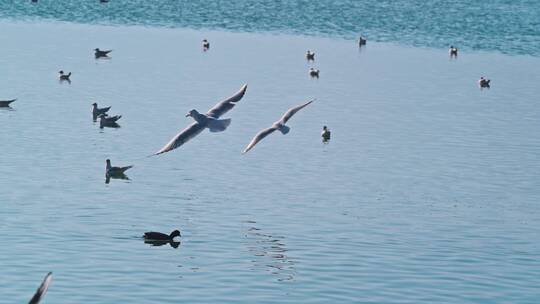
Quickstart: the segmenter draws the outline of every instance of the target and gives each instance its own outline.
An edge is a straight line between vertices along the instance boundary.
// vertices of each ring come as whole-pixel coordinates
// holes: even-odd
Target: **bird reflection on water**
[[[113,174],[115,175],[107,174],[106,172],[105,177],[106,177],[105,182],[107,184],[109,184],[111,179],[115,179],[128,180],[128,181],[130,180],[128,176],[122,173],[123,174]]]
[[[290,260],[286,254],[288,250],[283,242],[283,236],[275,236],[262,232],[261,229],[252,226],[247,230],[246,237],[248,241],[247,247],[250,253],[256,258],[252,259],[254,269],[260,268],[264,268],[272,274],[277,276],[279,281],[289,281],[294,280],[296,272],[294,265],[294,261]],[[249,223],[254,224],[255,222],[249,220]]]
[[[176,241],[162,240],[144,240],[144,243],[153,246],[161,246],[169,244],[172,248],[176,249],[179,247],[180,243],[181,242]]]

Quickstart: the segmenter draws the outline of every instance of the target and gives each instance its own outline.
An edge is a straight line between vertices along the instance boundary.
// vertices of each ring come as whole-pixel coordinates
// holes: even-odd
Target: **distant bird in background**
[[[323,143],[327,143],[330,140],[331,134],[330,130],[326,127],[328,126],[323,126],[323,131],[322,129],[321,135]]]
[[[212,132],[220,132],[225,130],[231,122],[231,119],[218,119],[224,114],[230,110],[241,100],[245,93],[247,88],[247,84],[244,84],[239,91],[232,96],[222,101],[217,104],[205,114],[201,114],[196,110],[191,110],[186,116],[186,117],[190,116],[196,121],[184,129],[173,138],[163,147],[157,152],[154,155],[165,153],[175,149],[181,146],[199,134],[205,129],[208,128]]]
[[[98,48],[96,48],[94,49],[95,53],[95,57],[96,59],[101,58],[111,58],[107,56],[109,55],[108,54],[113,51],[111,50],[101,50]]]
[[[108,0],[100,0],[100,3],[107,3],[110,1]]]
[[[106,111],[107,113],[109,111],[111,107],[98,108],[98,107],[97,103],[93,103],[92,106],[92,110],[93,120],[95,121],[99,115],[104,114],[106,115]]]
[[[314,61],[315,59],[315,53],[310,51],[309,49],[306,53],[306,59],[309,61]]]
[[[358,44],[360,48],[361,47],[365,45],[366,45],[367,41],[364,37],[360,36],[358,40]]]
[[[452,57],[457,57],[458,53],[458,49],[455,47],[451,45],[449,49],[449,55]]]
[[[106,162],[106,174],[113,177],[123,175],[129,169],[133,167],[134,166],[117,167],[113,167],[111,164],[111,163],[110,159],[107,159]]]
[[[478,83],[481,89],[482,88],[490,88],[490,81],[492,81],[483,77],[481,77],[478,81]]]
[[[17,100],[18,99],[12,99],[10,100],[0,100],[0,107],[9,107],[11,103]]]
[[[48,288],[52,281],[52,272],[49,272],[45,277],[41,284],[30,301],[29,300],[29,304],[38,304],[40,301],[44,296],[48,289]]]
[[[203,50],[205,51],[209,49],[210,48],[210,44],[208,40],[207,39],[203,39]]]
[[[259,132],[259,133],[255,135],[251,141],[246,147],[242,153],[245,154],[250,150],[260,141],[278,129],[284,135],[290,131],[289,127],[285,125],[290,118],[296,113],[305,107],[313,102],[314,100],[308,102],[289,109],[280,119],[272,124],[272,126]]]
[[[67,74],[65,74],[63,70],[61,70],[57,73],[59,73],[59,80],[62,81],[66,81],[70,82],[70,77],[72,73],[70,72]]]
[[[108,158],[106,161],[106,165],[105,184],[109,184],[111,179],[116,179],[129,180],[129,177],[124,173],[129,169],[133,167],[134,166],[116,167],[112,167],[111,162]]]
[[[313,78],[319,78],[319,71],[318,69],[310,68],[309,71],[309,75]]]

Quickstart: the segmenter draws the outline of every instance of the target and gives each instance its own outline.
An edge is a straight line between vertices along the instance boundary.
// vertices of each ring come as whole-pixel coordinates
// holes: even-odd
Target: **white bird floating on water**
[[[231,121],[230,119],[217,119],[221,116],[233,108],[237,102],[241,100],[245,93],[248,85],[245,83],[239,91],[232,96],[218,103],[205,114],[202,114],[195,110],[191,110],[186,116],[186,117],[190,116],[196,121],[190,125],[179,133],[157,152],[154,155],[162,154],[175,149],[179,147],[200,133],[207,127],[212,132],[220,132],[225,130],[229,125]]]
[[[279,130],[283,134],[287,134],[291,128],[285,125],[290,118],[296,113],[305,107],[313,102],[314,100],[308,102],[289,109],[278,121],[274,122],[271,127],[263,130],[258,133],[254,137],[244,150],[242,153],[246,153],[254,147],[257,143],[270,134],[277,130]]]
[[[45,294],[52,280],[52,272],[49,272],[44,279],[42,283],[35,293],[31,300],[30,299],[29,304],[38,304]]]

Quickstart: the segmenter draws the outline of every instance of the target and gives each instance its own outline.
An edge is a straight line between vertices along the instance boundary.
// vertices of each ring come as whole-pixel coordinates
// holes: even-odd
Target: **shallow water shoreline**
[[[405,45],[445,48],[452,44],[457,45],[464,50],[489,50],[509,54],[524,54],[539,55],[537,46],[540,41],[538,26],[540,7],[537,1],[521,1],[499,0],[472,3],[466,0],[456,0],[451,2],[398,0],[394,1],[346,0],[327,2],[311,2],[299,1],[273,2],[256,0],[242,1],[190,1],[116,0],[102,5],[93,0],[77,1],[62,0],[56,1],[40,0],[38,4],[33,4],[28,1],[0,1],[0,18],[9,18],[15,20],[61,20],[85,24],[138,25],[202,29],[223,29],[251,33],[271,32],[347,38],[354,39],[361,34],[368,37],[370,41],[395,42]]]

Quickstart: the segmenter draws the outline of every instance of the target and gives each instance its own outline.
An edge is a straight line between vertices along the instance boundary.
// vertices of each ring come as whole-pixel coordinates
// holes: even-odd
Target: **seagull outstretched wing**
[[[175,149],[181,146],[202,132],[206,127],[205,125],[195,122],[180,132],[173,138],[163,147],[159,151],[154,154],[156,155],[161,154]],[[237,102],[241,100],[245,93],[248,85],[244,85],[239,91],[232,96],[216,104],[213,108],[208,111],[206,115],[214,118],[218,118],[225,113],[233,108]]]
[[[40,302],[47,290],[52,280],[52,272],[49,272],[44,279],[42,283],[35,293],[31,300],[30,299],[29,304],[36,304]]]
[[[236,93],[230,97],[222,101],[217,104],[205,114],[211,117],[218,118],[230,110],[235,106],[237,102],[241,100],[245,93],[247,88],[247,84],[244,84],[240,90]]]
[[[284,134],[288,133],[289,128],[285,126],[285,123],[296,113],[305,107],[313,102],[314,100],[308,102],[289,109],[284,115],[269,128],[263,130],[256,134],[250,142],[246,147],[242,153],[246,153],[250,150],[260,141],[275,131],[279,129]]]

